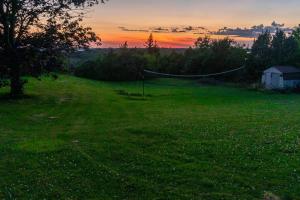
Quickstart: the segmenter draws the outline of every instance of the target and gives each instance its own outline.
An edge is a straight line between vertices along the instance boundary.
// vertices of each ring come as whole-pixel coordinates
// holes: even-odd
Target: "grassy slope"
[[[261,199],[263,191],[270,191],[281,196],[300,197],[300,156],[299,141],[300,121],[300,96],[294,95],[266,94],[238,89],[215,87],[200,87],[188,82],[174,82],[166,80],[153,81],[166,86],[147,85],[146,92],[151,95],[145,101],[120,95],[115,90],[121,89],[131,92],[141,92],[139,83],[122,84],[97,82],[62,76],[57,82],[44,78],[42,82],[30,81],[26,92],[34,97],[16,101],[0,100],[0,198],[28,198],[39,199],[44,198],[79,199],[180,199]],[[6,89],[1,89],[0,93],[4,93]],[[171,83],[179,87],[167,85]]]

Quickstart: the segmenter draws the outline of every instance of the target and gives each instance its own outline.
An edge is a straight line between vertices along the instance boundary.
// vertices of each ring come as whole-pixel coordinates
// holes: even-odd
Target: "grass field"
[[[108,83],[92,81],[64,76],[55,81],[44,77],[42,81],[31,80],[25,90],[30,97],[20,100],[8,100],[3,97],[0,101],[0,199],[161,199],[262,199],[265,191],[271,192],[285,199],[300,199],[300,95],[287,94],[265,93],[242,89],[211,86],[201,86],[191,81],[155,80],[146,83],[146,96],[145,100],[137,95],[126,95],[126,93],[141,93],[141,83]],[[0,93],[4,94],[8,89],[1,89]]]

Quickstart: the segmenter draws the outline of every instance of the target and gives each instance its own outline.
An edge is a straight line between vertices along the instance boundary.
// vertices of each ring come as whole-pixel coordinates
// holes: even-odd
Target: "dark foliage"
[[[247,73],[246,73],[248,81],[255,81],[259,80],[263,71],[268,68],[275,65],[290,65],[299,66],[300,62],[299,45],[300,37],[298,37],[298,29],[296,29],[292,35],[288,36],[282,31],[279,29],[273,37],[269,32],[262,33],[254,42],[247,64]]]
[[[173,51],[169,54],[160,55],[159,49],[153,42],[153,36],[151,35],[148,40],[149,47],[143,51],[135,49],[129,49],[126,41],[119,50],[112,50],[108,53],[101,56],[98,59],[89,61],[84,63],[75,70],[75,75],[77,76],[100,80],[119,81],[124,81],[137,80],[142,78],[143,69],[147,69],[159,72],[174,74],[201,74],[214,73],[232,69],[242,66],[245,62],[246,52],[243,48],[239,46],[233,41],[227,38],[220,40],[212,40],[209,38],[199,39],[196,43],[196,48],[189,48],[184,54]],[[236,73],[229,76],[216,77],[223,80],[238,80]],[[155,51],[151,49],[155,47]]]
[[[23,94],[23,86],[24,82],[21,78],[25,72],[31,75],[36,76],[45,71],[51,70],[60,64],[60,58],[62,53],[70,51],[75,48],[87,48],[90,42],[99,43],[99,38],[91,30],[91,28],[82,26],[81,22],[84,16],[83,10],[96,4],[98,4],[98,0],[7,0],[0,0],[0,55],[1,59],[0,68],[1,77],[6,77],[10,80],[11,96],[18,96]]]
[[[219,40],[213,40],[208,37],[200,38],[196,41],[195,46],[197,48],[187,50],[185,54],[185,73],[190,74],[205,74],[216,73],[224,71],[229,70],[243,66],[245,63],[246,54],[246,50],[231,39],[227,38]],[[227,79],[229,76],[221,76],[215,78],[219,79]],[[231,79],[233,77],[230,75]]]
[[[152,34],[148,37],[145,50],[129,49],[127,42],[120,46],[121,48],[106,54],[96,61],[90,61],[85,63],[76,70],[76,75],[84,77],[102,80],[136,80],[140,78],[144,68],[154,71],[164,73],[181,75],[200,74],[209,74],[227,71],[245,66],[245,70],[238,71],[224,75],[211,77],[216,81],[220,81],[241,82],[246,83],[257,82],[260,78],[263,71],[267,68],[273,65],[300,65],[300,28],[297,28],[290,37],[280,30],[273,36],[268,31],[262,34],[255,40],[250,53],[245,47],[240,45],[232,39],[226,38],[218,40],[214,40],[208,37],[200,38],[195,42],[195,47],[187,49],[184,53],[179,53],[175,51],[168,54],[161,54]]]
[[[96,60],[91,61],[87,61],[77,68],[75,70],[75,75],[80,77],[89,78],[97,80],[116,81],[132,81],[142,79],[142,73],[144,68],[146,64],[146,59],[137,50],[133,49],[127,49],[127,47],[117,52],[112,51],[100,57]]]

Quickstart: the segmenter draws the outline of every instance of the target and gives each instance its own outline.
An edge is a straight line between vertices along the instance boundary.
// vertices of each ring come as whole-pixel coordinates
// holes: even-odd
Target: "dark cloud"
[[[248,37],[256,37],[256,35],[254,29],[250,28],[251,29],[245,28],[244,29],[238,28],[229,28],[225,27],[221,29],[220,29],[216,32],[212,32],[212,34],[217,35],[226,35],[231,36]]]
[[[289,33],[293,31],[293,29],[288,27],[285,27],[284,24],[280,24],[273,21],[271,25],[269,26],[264,26],[263,24],[259,25],[253,26],[250,28],[229,28],[225,27],[215,32],[211,32],[211,34],[218,35],[224,35],[242,37],[250,37],[254,38],[258,36],[260,34],[264,32],[268,31],[272,34],[277,33],[275,32],[279,29],[287,33]]]
[[[276,27],[280,28],[284,27],[285,24],[282,24],[276,23],[274,20],[271,25],[274,27]]]

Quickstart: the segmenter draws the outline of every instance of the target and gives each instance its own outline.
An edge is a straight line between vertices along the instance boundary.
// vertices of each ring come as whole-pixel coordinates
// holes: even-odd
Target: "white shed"
[[[300,69],[295,67],[289,66],[276,66],[269,68],[263,72],[262,79],[262,84],[268,89],[280,89],[293,88],[300,87]]]

